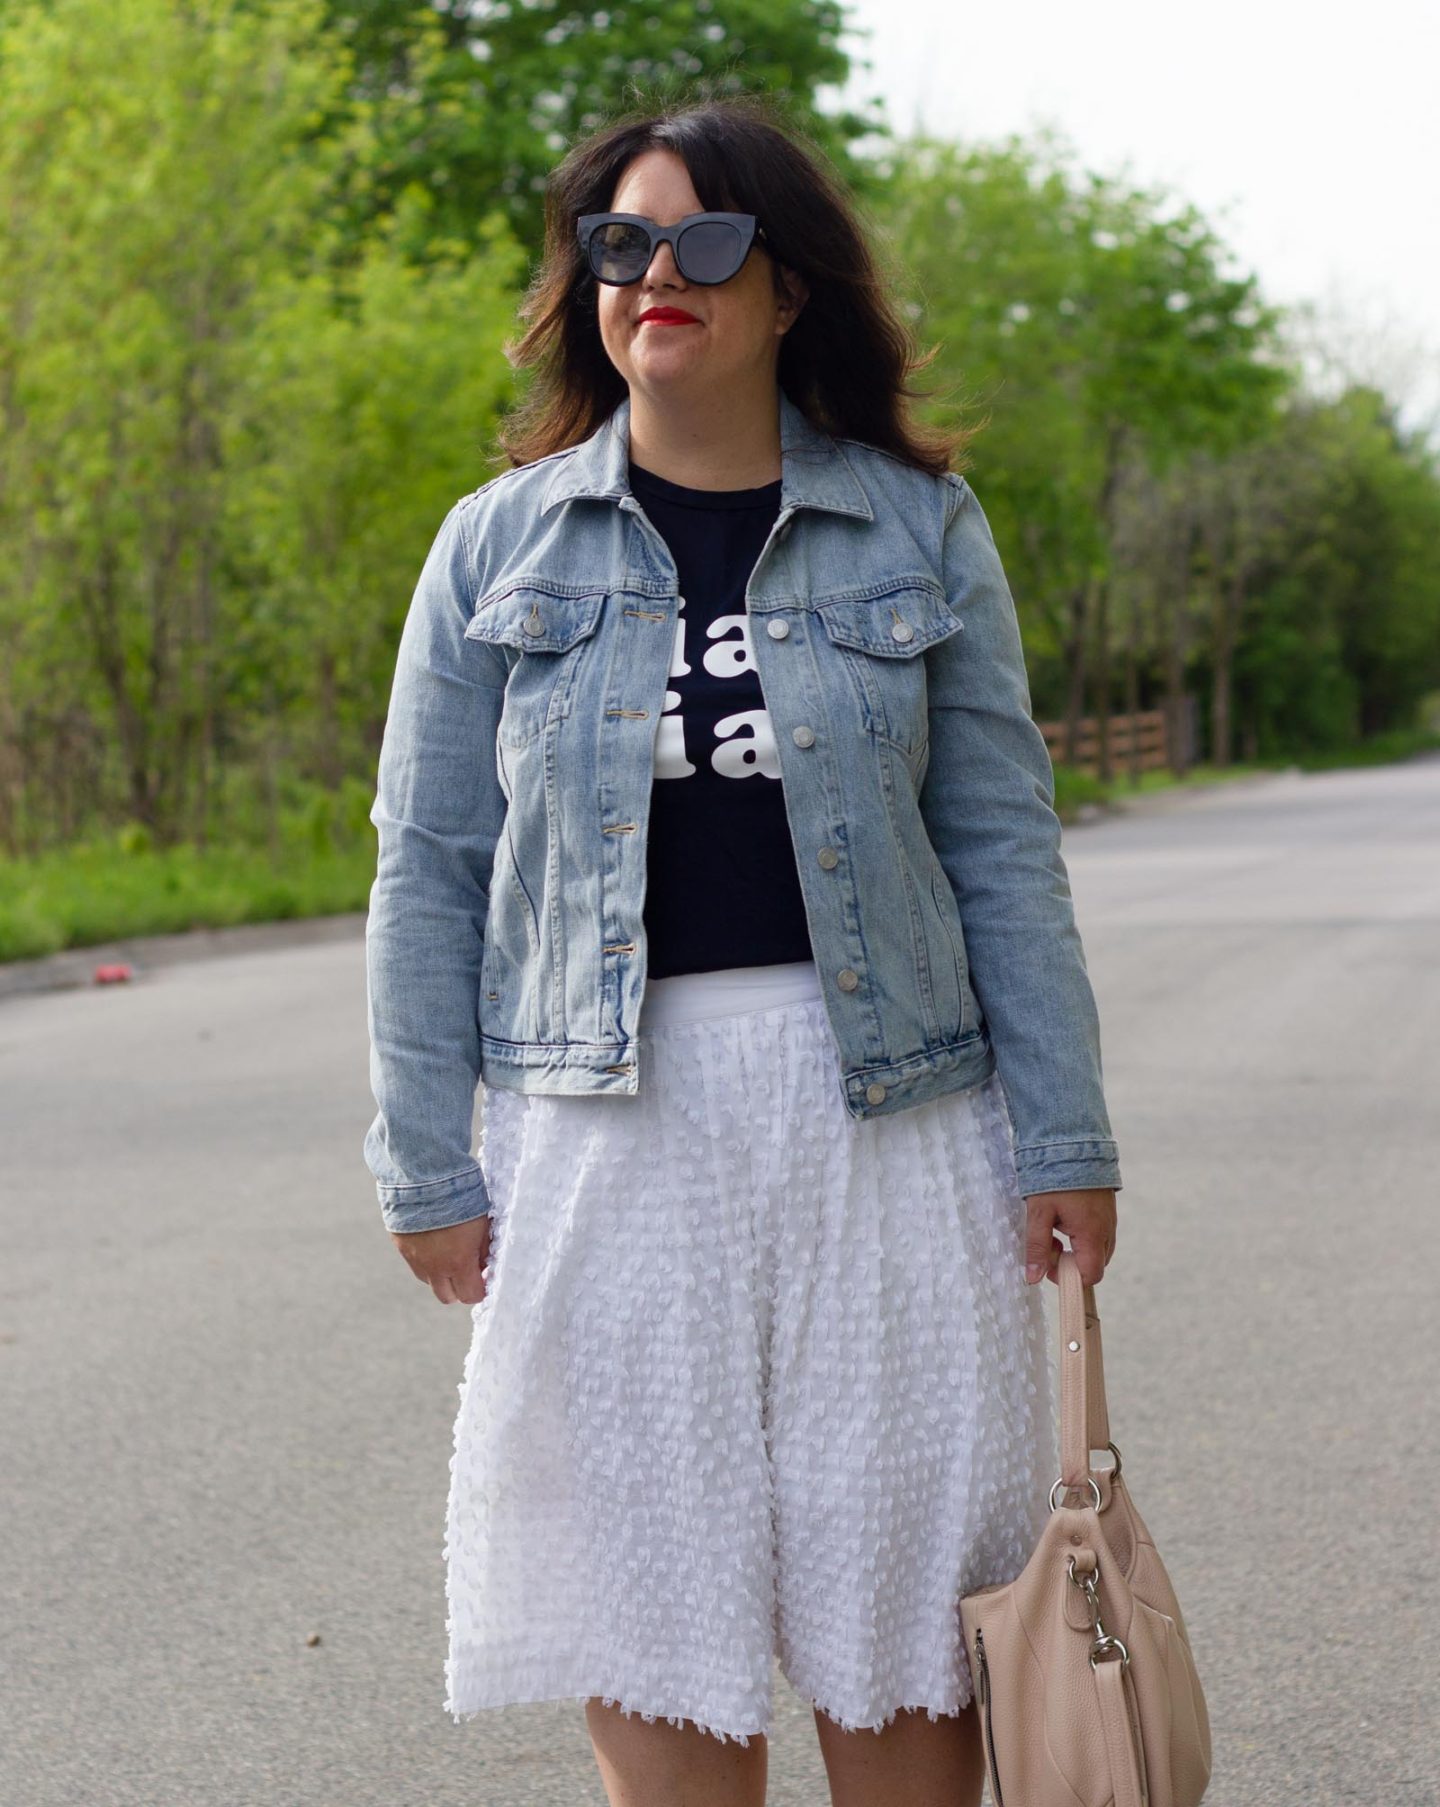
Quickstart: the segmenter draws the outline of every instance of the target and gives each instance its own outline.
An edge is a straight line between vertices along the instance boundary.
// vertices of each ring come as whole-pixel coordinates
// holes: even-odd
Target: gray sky
[[[1360,6],[1221,0],[1201,10],[1140,0],[1094,0],[1086,7],[1046,0],[974,8],[948,0],[848,0],[849,54],[874,66],[857,69],[846,98],[881,95],[894,128],[986,142],[1050,124],[1072,145],[1079,166],[1170,188],[1197,205],[1272,303],[1313,303],[1321,342],[1361,380],[1375,381],[1398,401],[1410,425],[1434,417],[1440,438],[1440,5],[1434,0],[1370,0]]]

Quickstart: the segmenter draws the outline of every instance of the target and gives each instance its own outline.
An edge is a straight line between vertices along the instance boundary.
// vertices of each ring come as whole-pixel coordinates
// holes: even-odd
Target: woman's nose
[[[673,246],[668,242],[662,242],[657,245],[647,272],[647,278],[652,281],[661,282],[683,282],[684,278],[675,259]]]

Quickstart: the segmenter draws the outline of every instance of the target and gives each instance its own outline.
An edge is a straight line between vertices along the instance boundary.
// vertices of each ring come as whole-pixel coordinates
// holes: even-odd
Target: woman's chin
[[[645,391],[658,397],[668,393],[677,395],[711,386],[714,377],[706,372],[704,359],[671,356],[663,354],[656,356],[642,356],[634,360],[632,381]]]
[[[638,369],[659,377],[674,375],[681,376],[695,372],[703,367],[706,360],[692,349],[679,346],[670,347],[657,345],[640,348],[634,361]]]

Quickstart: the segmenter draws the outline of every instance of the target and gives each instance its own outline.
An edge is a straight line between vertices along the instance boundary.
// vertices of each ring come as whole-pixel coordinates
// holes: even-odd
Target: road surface
[[[542,1703],[455,1726],[443,1712],[443,1517],[453,1411],[470,1322],[414,1281],[384,1234],[359,1146],[369,1119],[362,922],[336,937],[146,968],[132,984],[0,998],[3,1268],[0,1272],[0,1639],[5,1675],[0,1797],[10,1807],[604,1807],[579,1706]],[[1099,1292],[1114,1438],[1186,1612],[1215,1728],[1215,1807],[1420,1806],[1440,1799],[1436,1235],[1440,1174],[1440,759],[1223,786],[1067,831],[1065,844],[1102,1019],[1107,1088],[1124,1173],[1117,1254]],[[778,1677],[770,1800],[778,1807],[822,1807],[827,1799],[810,1713]]]

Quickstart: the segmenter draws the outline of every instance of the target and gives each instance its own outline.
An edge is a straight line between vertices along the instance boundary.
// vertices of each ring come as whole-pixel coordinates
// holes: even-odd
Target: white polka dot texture
[[[825,1006],[818,998],[644,1031],[638,1096],[554,1096],[485,1088],[481,1155],[494,1201],[487,1295],[476,1307],[455,1425],[444,1551],[448,1608],[447,1710],[458,1720],[492,1706],[589,1697],[742,1741],[771,1727],[773,1659],[793,1687],[847,1729],[883,1727],[903,1706],[955,1714],[974,1694],[957,1608],[961,1593],[1019,1574],[1045,1521],[1058,1452],[1045,1292],[1023,1282],[1024,1202],[1016,1188],[1010,1125],[999,1080],[859,1122],[845,1112]]]

